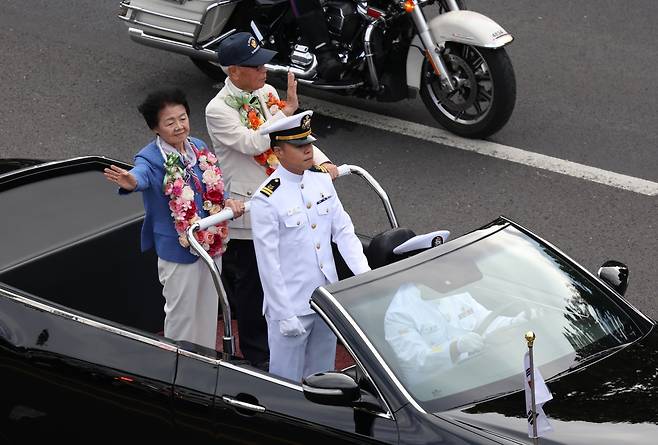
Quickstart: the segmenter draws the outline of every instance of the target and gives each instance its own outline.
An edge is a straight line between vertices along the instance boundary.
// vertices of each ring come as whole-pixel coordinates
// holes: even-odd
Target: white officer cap
[[[316,141],[316,138],[311,135],[311,118],[313,111],[309,110],[298,114],[271,122],[264,125],[259,128],[259,134],[264,135],[269,135],[273,146],[277,142],[285,142],[299,146],[308,144]]]
[[[450,232],[446,230],[441,230],[421,235],[418,235],[397,246],[393,251],[394,254],[401,254],[417,250],[426,249],[440,245],[447,241],[450,234]]]

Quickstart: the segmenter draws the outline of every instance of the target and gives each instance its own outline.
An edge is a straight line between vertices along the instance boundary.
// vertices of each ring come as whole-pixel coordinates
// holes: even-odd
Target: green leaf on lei
[[[166,188],[167,183],[174,180],[178,177],[183,177],[183,168],[180,163],[180,157],[178,153],[171,152],[167,154],[166,159],[164,165],[165,173],[163,181],[163,193]]]
[[[224,100],[226,104],[235,109],[239,112],[240,120],[243,125],[248,126],[248,120],[247,116],[250,109],[254,109],[258,113],[259,117],[263,118],[263,113],[259,99],[255,94],[244,92],[239,93],[241,94],[233,95],[227,95]]]

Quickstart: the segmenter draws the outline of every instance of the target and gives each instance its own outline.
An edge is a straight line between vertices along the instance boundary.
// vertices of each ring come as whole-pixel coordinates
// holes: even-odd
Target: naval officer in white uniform
[[[466,292],[446,296],[433,290],[430,286],[407,282],[399,287],[385,314],[385,337],[397,356],[400,367],[407,383],[412,385],[422,381],[430,374],[448,369],[456,365],[459,361],[479,352],[486,346],[485,340],[488,335],[498,329],[524,322],[539,317],[541,312],[534,308],[519,313],[513,317],[500,315],[491,320],[482,334],[475,332],[493,311],[486,308]]]
[[[331,245],[332,240],[336,243],[342,256],[354,274],[359,274],[370,270],[360,242],[355,234],[353,225],[336,194],[330,175],[321,167],[314,166],[312,143],[316,140],[311,134],[311,110],[275,122],[259,130],[264,134],[269,134],[274,152],[281,164],[263,184],[252,200],[251,215],[255,249],[259,272],[264,291],[263,311],[267,321],[270,353],[270,372],[298,382],[305,376],[335,368],[336,338],[319,316],[310,308],[309,301],[312,293],[316,288],[338,280]]]

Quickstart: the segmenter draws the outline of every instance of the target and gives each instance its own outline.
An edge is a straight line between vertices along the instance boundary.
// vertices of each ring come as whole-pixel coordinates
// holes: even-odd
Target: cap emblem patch
[[[307,115],[303,117],[301,123],[301,128],[306,131],[307,129],[308,131],[311,127],[311,119],[310,115]]]

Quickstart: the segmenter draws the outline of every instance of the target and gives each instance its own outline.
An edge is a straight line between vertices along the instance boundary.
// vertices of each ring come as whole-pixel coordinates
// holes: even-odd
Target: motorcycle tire
[[[226,75],[221,68],[218,63],[203,59],[200,58],[190,57],[191,60],[197,68],[198,68],[211,79],[217,81],[225,81]]]
[[[449,42],[442,55],[457,87],[451,94],[441,87],[439,79],[434,72],[429,62],[425,60],[422,66],[420,95],[426,107],[439,124],[454,134],[469,138],[486,138],[501,129],[508,121],[513,111],[516,98],[516,84],[514,71],[508,55],[504,48],[490,49],[457,43]]]

